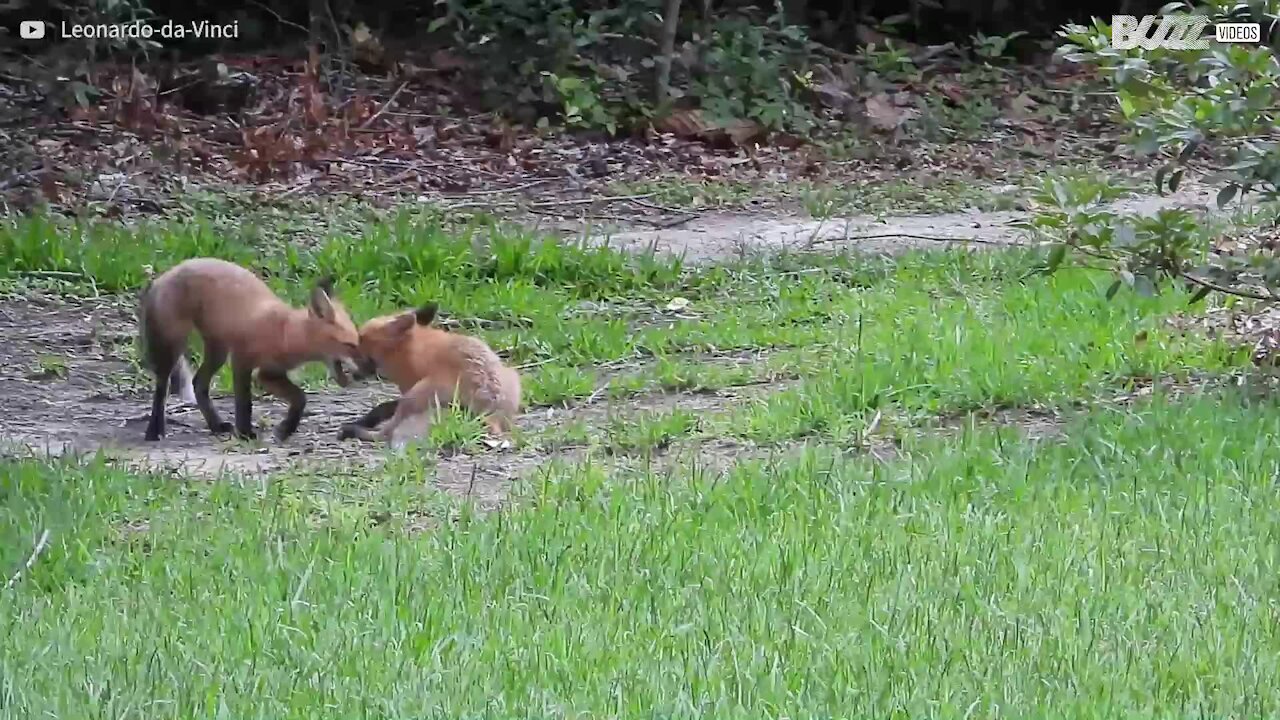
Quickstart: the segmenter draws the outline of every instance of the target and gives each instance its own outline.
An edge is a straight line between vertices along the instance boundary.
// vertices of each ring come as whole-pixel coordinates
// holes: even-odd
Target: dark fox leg
[[[179,346],[168,342],[159,330],[150,311],[150,283],[141,294],[138,315],[139,343],[143,362],[154,375],[154,385],[151,414],[144,437],[146,441],[153,442],[157,441],[165,434],[166,422],[165,407],[171,378],[177,371],[177,362],[185,350],[185,339]]]
[[[193,387],[197,406],[203,416],[210,431],[216,435],[231,432],[233,427],[230,422],[223,420],[211,401],[209,394],[211,382],[214,376],[227,360],[227,352],[225,348],[206,340],[203,359],[193,381]]]
[[[253,367],[233,356],[232,367],[235,417],[234,424],[234,434],[241,439],[253,440],[257,438],[252,426],[252,389]]]
[[[287,402],[288,408],[285,418],[277,427],[274,432],[275,437],[278,442],[284,442],[296,432],[304,413],[307,402],[306,394],[301,388],[291,381],[285,372],[273,370],[259,369],[258,374],[258,380],[271,394]]]
[[[151,443],[157,441],[165,434],[166,414],[166,405],[169,383],[169,377],[173,370],[176,361],[172,352],[166,349],[153,346],[150,351],[149,361],[155,374],[155,378],[151,414],[144,438]]]
[[[353,422],[342,425],[337,436],[340,441],[358,437],[357,429],[373,429],[394,416],[399,404],[399,399],[393,399],[376,405],[362,417]]]
[[[397,428],[412,417],[424,414],[429,423],[435,420],[442,408],[448,405],[454,396],[452,388],[437,384],[425,378],[417,383],[400,397],[392,417],[376,430],[360,427],[352,427],[355,437],[368,441],[392,441]]]

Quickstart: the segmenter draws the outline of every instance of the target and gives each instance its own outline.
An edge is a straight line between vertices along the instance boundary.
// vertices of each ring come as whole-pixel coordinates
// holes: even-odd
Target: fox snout
[[[340,387],[344,388],[349,386],[353,379],[358,380],[362,379],[359,364],[351,359],[343,357],[331,360],[330,365],[331,376]]]
[[[371,357],[362,354],[359,359],[353,363],[353,367],[352,376],[354,380],[361,381],[378,376],[378,366],[375,360]]]

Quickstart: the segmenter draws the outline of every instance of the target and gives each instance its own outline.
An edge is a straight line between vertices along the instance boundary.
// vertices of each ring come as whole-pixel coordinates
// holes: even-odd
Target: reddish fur
[[[443,406],[455,403],[475,414],[484,417],[491,432],[499,437],[509,432],[520,409],[521,383],[518,373],[504,364],[488,345],[478,338],[449,332],[427,325],[412,311],[371,319],[360,328],[361,354],[376,364],[379,374],[394,383],[402,391],[394,415],[376,432],[358,425],[349,425],[343,432],[369,440],[391,440],[397,427],[410,417],[433,413]]]
[[[308,309],[294,308],[276,296],[253,272],[232,263],[212,258],[198,258],[182,262],[154,280],[143,294],[141,309],[143,347],[148,349],[148,363],[154,372],[161,372],[184,355],[192,329],[199,332],[204,342],[206,363],[197,374],[196,395],[212,432],[227,430],[208,401],[208,381],[229,355],[236,380],[236,431],[252,438],[248,413],[250,374],[257,368],[259,381],[272,393],[290,401],[290,415],[276,433],[281,440],[293,433],[306,398],[284,374],[306,362],[329,361],[336,380],[344,386],[348,381],[338,362],[343,359],[353,360],[359,357],[359,334],[344,307],[327,293],[327,282],[316,285]],[[154,407],[148,439],[158,439],[157,425],[163,426],[163,394],[158,387],[159,408]]]

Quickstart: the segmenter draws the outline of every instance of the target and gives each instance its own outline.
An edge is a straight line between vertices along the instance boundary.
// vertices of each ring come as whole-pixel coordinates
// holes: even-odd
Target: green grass
[[[1220,341],[1173,335],[1161,319],[1185,308],[1186,295],[1175,293],[1151,300],[1124,294],[1109,303],[1102,294],[1108,280],[1080,269],[1018,282],[1035,258],[1029,253],[916,252],[894,261],[862,257],[800,257],[693,268],[660,256],[632,258],[607,248],[588,248],[486,223],[452,234],[436,218],[405,215],[368,227],[359,237],[340,236],[319,240],[310,247],[256,245],[252,226],[238,236],[215,232],[201,222],[143,226],[131,232],[105,223],[64,227],[40,218],[0,225],[0,279],[20,280],[28,272],[55,271],[81,277],[99,292],[135,292],[145,279],[144,264],[160,270],[197,253],[225,257],[256,269],[283,295],[298,304],[320,273],[337,274],[339,294],[358,320],[431,301],[518,366],[526,366],[527,400],[533,406],[570,404],[605,392],[615,398],[649,390],[715,389],[754,381],[753,372],[711,366],[695,359],[704,353],[796,352],[806,379],[799,396],[774,402],[822,401],[818,416],[873,408],[891,395],[915,409],[936,412],[992,403],[1059,402],[1076,393],[1121,384],[1129,377],[1224,368],[1241,360]],[[763,418],[773,436],[796,437],[809,431]],[[313,365],[300,375],[311,386],[324,382],[324,369]],[[691,302],[677,313],[666,309],[675,295]],[[1146,330],[1152,341],[1138,349],[1131,339]]]
[[[242,261],[296,303],[317,275],[331,272],[357,320],[434,300],[448,323],[485,338],[524,371],[530,415],[606,399],[635,405],[580,414],[515,438],[522,451],[578,447],[589,457],[581,466],[552,462],[525,476],[508,507],[487,515],[431,489],[440,454],[486,452],[480,422],[453,412],[379,470],[305,464],[265,481],[197,481],[125,470],[106,461],[0,460],[0,584],[23,566],[42,531],[53,540],[0,600],[0,717],[536,718],[1101,717],[1265,716],[1280,711],[1280,637],[1270,600],[1276,593],[1280,408],[1229,392],[1078,415],[1059,441],[1029,442],[1012,428],[972,427],[951,436],[921,434],[926,419],[970,410],[1039,405],[1068,409],[1158,379],[1234,374],[1246,352],[1165,322],[1186,309],[1186,294],[1103,297],[1109,279],[1080,268],[1027,278],[1031,252],[917,251],[894,259],[795,255],[701,267],[551,241],[489,222],[454,230],[432,216],[403,215],[285,247],[257,228],[223,223],[64,226],[36,217],[0,225],[0,281],[15,290],[53,276],[72,292],[135,292],[146,275],[196,253]],[[752,451],[722,475],[683,460],[658,471],[649,460],[706,438],[736,437]],[[897,459],[882,462],[857,452],[876,417],[902,441]],[[738,402],[684,398],[746,385]],[[52,356],[36,359],[40,370],[66,368]]]
[[[1271,404],[1251,408],[1231,393],[1080,417],[1060,444],[1024,442],[1009,430],[973,429],[951,438],[909,441],[902,460],[885,464],[812,449],[791,460],[742,464],[726,475],[608,471],[607,466],[554,466],[528,486],[521,507],[483,517],[450,508],[423,489],[421,462],[402,462],[368,479],[287,478],[270,484],[182,483],[168,477],[134,475],[103,465],[6,461],[0,473],[0,568],[19,567],[42,529],[51,531],[51,545],[14,589],[0,594],[0,706],[6,717],[619,717],[1258,717],[1280,712],[1280,634],[1271,601],[1280,589],[1280,510],[1274,478],[1280,470],[1280,412]],[[426,517],[427,532],[406,531]]]

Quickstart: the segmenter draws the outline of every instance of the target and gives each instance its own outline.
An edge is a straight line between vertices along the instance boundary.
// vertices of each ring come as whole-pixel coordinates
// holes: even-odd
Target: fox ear
[[[310,313],[319,318],[326,320],[332,320],[335,314],[331,299],[328,293],[318,285],[311,292],[309,305],[308,309]]]
[[[386,326],[388,333],[394,335],[399,335],[408,331],[414,326],[416,319],[414,312],[404,312],[393,318]]]
[[[414,313],[416,324],[425,326],[431,324],[437,314],[438,308],[436,303],[428,303],[417,309]]]

